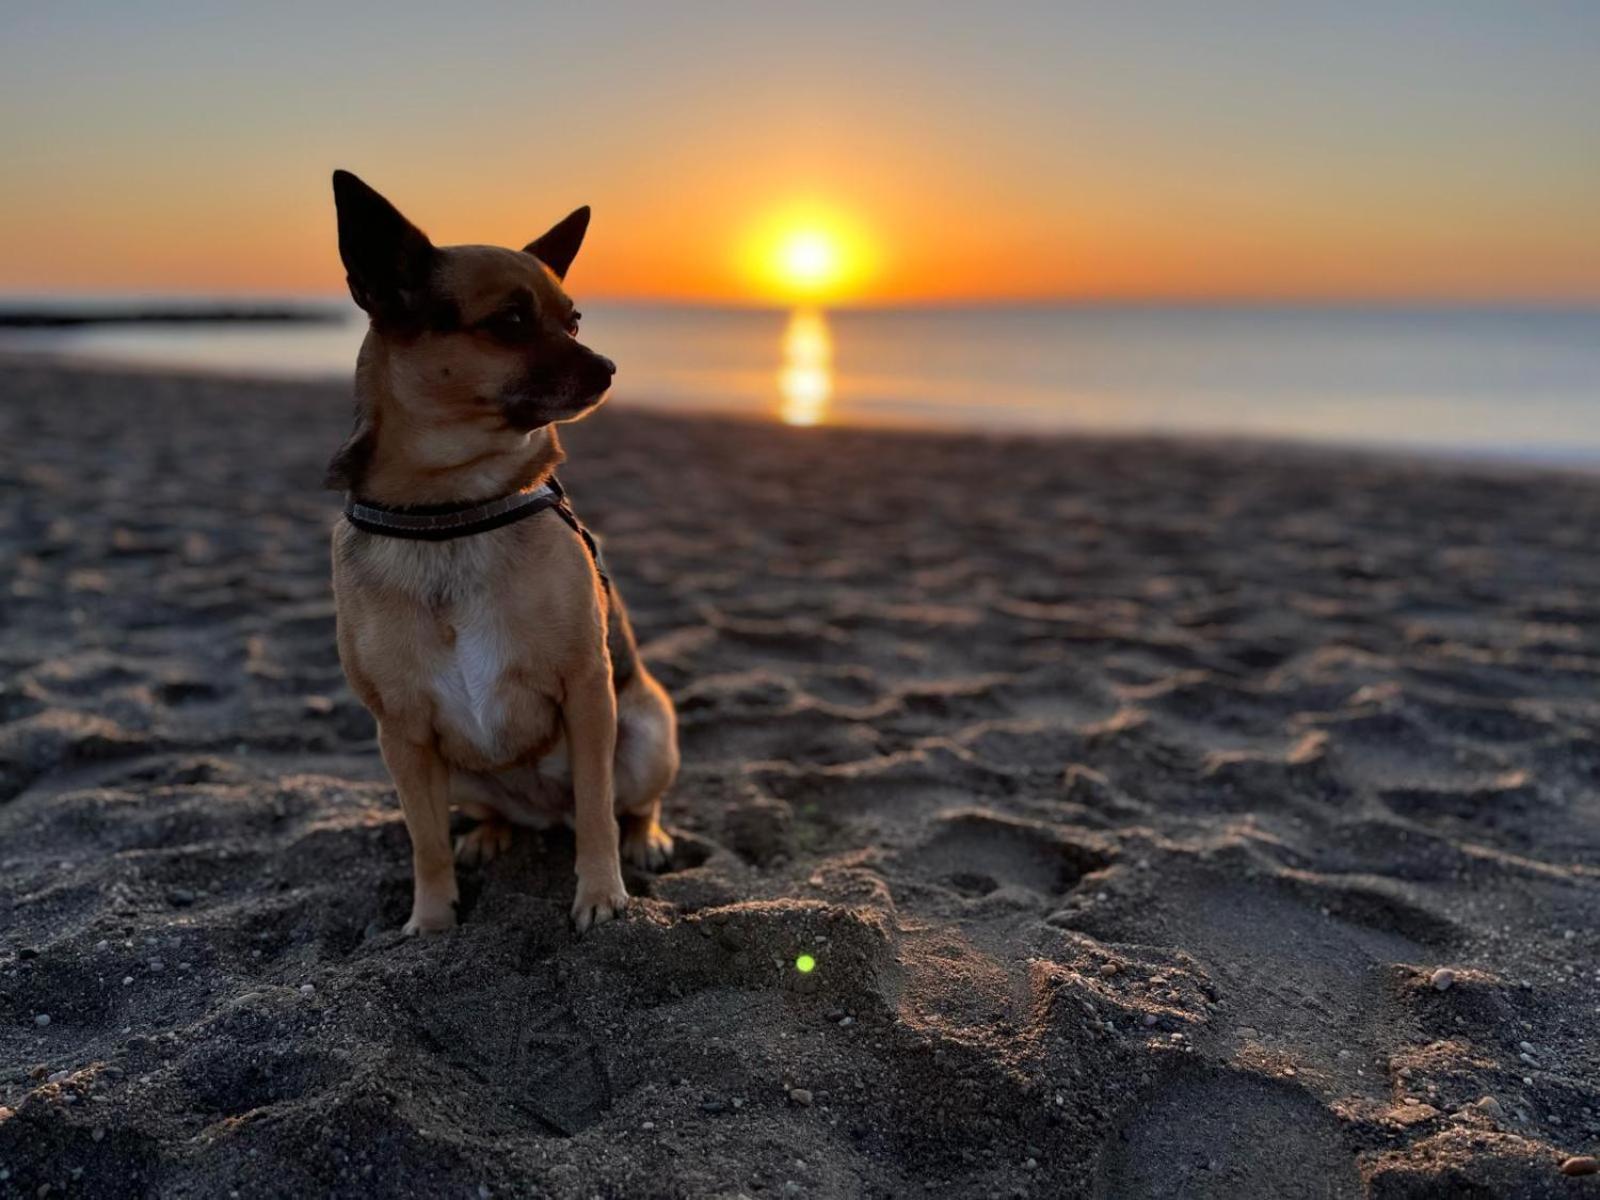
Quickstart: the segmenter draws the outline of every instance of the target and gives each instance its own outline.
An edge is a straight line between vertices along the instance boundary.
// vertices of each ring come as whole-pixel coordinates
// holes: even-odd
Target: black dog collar
[[[516,522],[563,503],[564,493],[553,479],[548,483],[487,502],[466,505],[396,508],[359,501],[349,497],[343,514],[357,528],[369,533],[412,540],[443,541],[488,531]]]
[[[487,502],[475,504],[401,508],[378,505],[348,497],[343,514],[352,525],[367,533],[410,540],[443,541],[488,532],[551,509],[579,535],[595,564],[603,583],[610,585],[595,539],[577,518],[559,482],[552,476],[547,483]]]

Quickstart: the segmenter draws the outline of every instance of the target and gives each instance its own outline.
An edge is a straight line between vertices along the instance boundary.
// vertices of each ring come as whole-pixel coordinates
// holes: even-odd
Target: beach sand
[[[1564,1177],[1562,1161],[1600,1148],[1600,479],[1223,443],[975,438],[776,426],[608,410],[570,432],[564,478],[628,598],[647,658],[680,706],[684,768],[665,811],[679,847],[669,874],[629,874],[634,913],[579,940],[570,933],[571,836],[526,834],[503,861],[463,872],[464,924],[447,936],[400,938],[410,891],[407,838],[364,711],[346,691],[335,654],[321,466],[349,425],[347,390],[10,364],[0,370],[0,540],[7,584],[0,655],[0,1196],[606,1196],[1600,1196],[1600,1180]]]

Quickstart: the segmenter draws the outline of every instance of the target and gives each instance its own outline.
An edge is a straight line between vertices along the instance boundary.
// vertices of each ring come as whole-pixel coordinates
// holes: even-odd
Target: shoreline
[[[1046,429],[1035,432],[1011,427],[971,428],[942,424],[844,422],[802,427],[788,426],[772,414],[715,407],[700,408],[668,406],[650,402],[609,399],[601,411],[635,414],[649,418],[726,423],[787,431],[791,436],[803,437],[816,433],[857,433],[892,438],[974,439],[1048,445],[1056,443],[1192,447],[1226,453],[1281,455],[1329,465],[1354,459],[1452,473],[1464,472],[1489,476],[1533,474],[1590,479],[1600,474],[1600,455],[1555,459],[1545,455],[1395,445],[1214,432]],[[48,350],[21,349],[0,343],[0,370],[40,368],[63,373],[134,379],[182,379],[219,386],[308,389],[348,396],[349,379],[332,375],[276,376],[241,370],[236,372],[202,364],[182,365],[127,359],[76,356]]]
[[[110,325],[279,324],[338,323],[345,319],[342,314],[295,305],[222,305],[203,307],[152,304],[73,309],[66,306],[29,308],[0,305],[0,330],[48,330]]]

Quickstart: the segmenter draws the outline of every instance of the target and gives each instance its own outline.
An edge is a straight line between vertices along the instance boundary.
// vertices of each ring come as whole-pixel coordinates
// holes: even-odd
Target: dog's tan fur
[[[439,543],[374,536],[341,520],[332,537],[339,654],[352,687],[378,721],[380,747],[399,794],[413,849],[414,901],[406,932],[446,929],[456,921],[455,857],[480,861],[505,848],[512,824],[541,826],[566,817],[575,828],[577,889],[572,918],[580,930],[618,914],[627,904],[617,843],[641,867],[663,866],[672,846],[659,821],[660,802],[678,767],[674,710],[664,690],[638,659],[620,597],[607,594],[585,545],[567,523],[548,513],[497,529]],[[541,241],[521,252],[491,247],[436,248],[360,181],[336,175],[342,246],[353,293],[373,317],[357,366],[358,425],[330,472],[361,499],[394,507],[487,500],[544,482],[562,457],[553,422],[581,417],[602,398],[572,391],[610,365],[570,338],[572,306],[558,280],[577,245],[554,245],[555,271],[537,256]],[[509,342],[491,324],[508,303],[532,315],[537,333],[518,328]],[[448,827],[453,804],[482,822],[452,850]]]

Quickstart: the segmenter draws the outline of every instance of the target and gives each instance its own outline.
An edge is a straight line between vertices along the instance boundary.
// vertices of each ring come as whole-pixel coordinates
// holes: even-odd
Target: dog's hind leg
[[[455,839],[454,851],[457,862],[463,865],[486,864],[509,849],[512,841],[512,825],[508,818],[490,802],[494,795],[494,789],[479,777],[460,771],[452,771],[450,785],[451,802],[463,813],[479,823]]]
[[[661,798],[676,777],[679,763],[675,717],[670,700],[654,679],[642,672],[630,681],[619,700],[620,717],[615,770],[617,808],[620,819],[623,857],[640,868],[655,871],[667,866],[673,851],[673,840],[660,824]]]
[[[454,846],[456,861],[463,865],[487,864],[508,850],[512,844],[513,828],[510,823],[491,812],[480,819],[479,823],[456,838]]]
[[[674,846],[673,839],[659,823],[660,799],[644,814],[624,814],[621,819],[622,839],[621,853],[630,863],[644,870],[659,871],[669,864]]]

